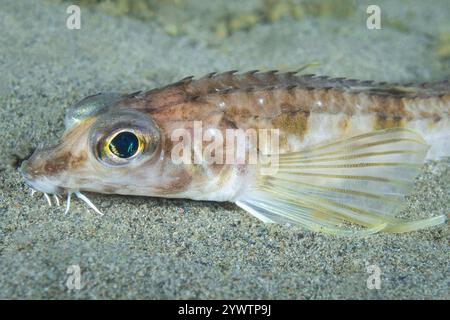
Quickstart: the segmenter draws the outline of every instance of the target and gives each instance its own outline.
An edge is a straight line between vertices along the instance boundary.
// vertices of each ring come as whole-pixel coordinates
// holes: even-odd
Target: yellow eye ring
[[[144,142],[140,134],[137,133],[133,130],[122,130],[115,133],[106,139],[103,147],[102,154],[107,156],[113,159],[130,159],[135,157],[143,151],[144,147]]]

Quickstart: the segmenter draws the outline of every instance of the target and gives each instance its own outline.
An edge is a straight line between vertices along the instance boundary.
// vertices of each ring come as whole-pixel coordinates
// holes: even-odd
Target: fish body
[[[57,146],[36,151],[22,166],[21,171],[28,185],[37,190],[48,193],[61,194],[85,191],[104,193],[233,202],[265,222],[292,223],[312,230],[340,234],[366,234],[378,231],[405,232],[443,223],[445,215],[417,221],[405,221],[395,217],[425,159],[438,159],[450,155],[450,81],[416,85],[402,85],[286,73],[253,71],[241,74],[231,71],[219,74],[213,73],[197,80],[189,77],[165,87],[127,95],[113,94],[99,94],[86,98],[67,111],[65,121],[67,130]],[[358,231],[347,225],[348,221],[364,228]],[[243,134],[241,141],[234,135]]]

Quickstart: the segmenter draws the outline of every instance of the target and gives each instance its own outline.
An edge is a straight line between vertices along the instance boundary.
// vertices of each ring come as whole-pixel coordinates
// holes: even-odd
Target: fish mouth
[[[43,176],[37,176],[39,177],[33,176],[29,171],[30,165],[30,160],[23,160],[21,165],[18,169],[19,173],[24,180],[26,185],[30,187],[32,190],[39,191],[44,193],[53,194],[65,194],[65,189],[55,184],[52,180],[47,177]]]
[[[21,175],[24,179],[26,185],[30,187],[32,191],[31,196],[37,191],[42,192],[48,203],[51,208],[52,206],[52,202],[49,194],[53,195],[54,199],[56,202],[57,206],[60,206],[60,196],[63,194],[67,194],[67,201],[66,208],[64,213],[66,214],[69,212],[70,208],[71,195],[74,194],[80,199],[84,202],[99,215],[104,215],[85,195],[78,191],[70,190],[59,186],[52,182],[52,180],[45,176],[33,177],[29,172],[29,166],[28,162],[31,160],[25,160],[22,164],[18,170]]]

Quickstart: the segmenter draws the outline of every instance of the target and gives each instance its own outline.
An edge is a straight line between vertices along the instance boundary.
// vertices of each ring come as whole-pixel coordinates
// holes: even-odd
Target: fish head
[[[141,110],[120,104],[120,96],[110,94],[93,96],[83,100],[72,108],[67,111],[65,121],[66,131],[57,145],[51,147],[39,148],[32,154],[30,158],[22,163],[20,171],[26,182],[31,188],[46,193],[61,194],[80,191],[90,191],[94,192],[158,196],[173,190],[173,179],[179,179],[180,175],[175,171],[170,169],[170,161],[164,152],[164,140],[159,127],[149,114]]]

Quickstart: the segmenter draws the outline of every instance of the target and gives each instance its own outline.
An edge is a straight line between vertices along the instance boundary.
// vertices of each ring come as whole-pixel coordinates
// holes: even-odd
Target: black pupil
[[[138,139],[134,133],[128,132],[121,132],[115,136],[109,144],[109,148],[112,153],[121,158],[128,158],[133,156],[137,152],[139,145]]]

